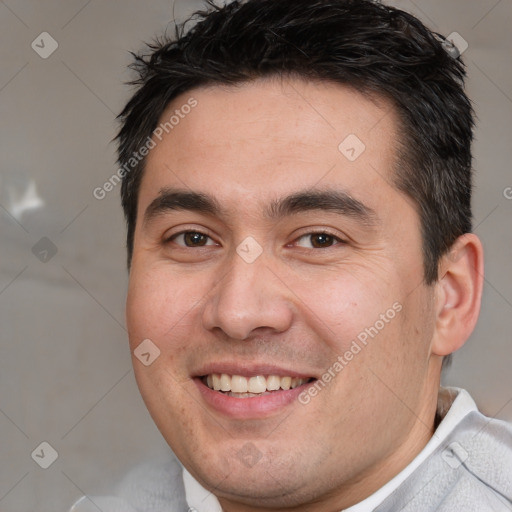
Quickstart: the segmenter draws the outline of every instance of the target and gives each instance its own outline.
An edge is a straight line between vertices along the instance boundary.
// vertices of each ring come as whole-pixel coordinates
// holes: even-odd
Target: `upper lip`
[[[316,378],[312,373],[308,372],[294,370],[287,368],[274,365],[264,364],[255,364],[228,362],[217,362],[203,365],[197,372],[193,372],[195,377],[202,377],[207,375],[216,374],[238,375],[247,377],[276,375],[282,377],[310,378],[312,377]]]

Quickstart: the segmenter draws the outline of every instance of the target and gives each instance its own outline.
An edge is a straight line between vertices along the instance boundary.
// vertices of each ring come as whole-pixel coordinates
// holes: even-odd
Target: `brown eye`
[[[172,241],[179,245],[187,247],[201,247],[214,244],[210,237],[200,232],[189,231],[180,233],[171,238]]]
[[[311,239],[311,245],[316,248],[320,248],[329,247],[333,245],[334,241],[334,237],[328,234],[322,233],[318,233],[320,234],[316,234],[310,235]]]
[[[339,243],[343,241],[336,236],[326,233],[319,232],[321,233],[312,233],[302,236],[298,239],[297,244],[302,247],[315,249],[328,248]]]

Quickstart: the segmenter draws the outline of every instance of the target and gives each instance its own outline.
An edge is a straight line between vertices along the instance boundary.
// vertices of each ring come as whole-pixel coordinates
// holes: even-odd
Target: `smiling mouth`
[[[201,377],[201,381],[210,389],[235,398],[250,398],[263,396],[282,391],[293,389],[313,381],[315,378],[300,378],[296,377],[271,375],[267,376],[257,376],[247,377],[238,375],[218,374],[214,373]]]

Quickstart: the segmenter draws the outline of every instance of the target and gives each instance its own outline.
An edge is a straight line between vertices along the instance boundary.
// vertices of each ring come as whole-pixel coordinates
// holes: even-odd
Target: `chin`
[[[301,453],[297,448],[282,448],[282,454],[274,454],[266,452],[257,452],[252,450],[256,445],[250,442],[235,442],[231,439],[225,442],[232,446],[224,451],[219,450],[218,444],[215,452],[198,457],[196,452],[194,459],[190,464],[186,464],[187,468],[203,486],[213,492],[220,499],[231,500],[251,506],[265,506],[271,508],[281,508],[293,506],[306,502],[308,493],[307,482],[314,482],[317,478],[308,474],[311,469],[311,463],[305,467],[297,463],[297,455],[290,457],[289,453]],[[316,494],[310,490],[312,496]]]

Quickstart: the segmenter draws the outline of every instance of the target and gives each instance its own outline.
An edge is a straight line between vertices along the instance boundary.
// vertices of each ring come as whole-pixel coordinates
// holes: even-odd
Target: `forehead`
[[[268,79],[232,86],[211,86],[195,89],[176,98],[160,118],[161,126],[167,127],[160,139],[153,137],[156,143],[147,158],[145,175],[142,181],[140,203],[146,203],[164,187],[177,186],[210,193],[227,202],[248,198],[264,201],[266,197],[288,194],[294,187],[302,190],[307,187],[338,188],[359,193],[372,189],[374,196],[388,191],[396,153],[396,115],[389,103],[382,99],[372,99],[350,88],[326,82]]]

